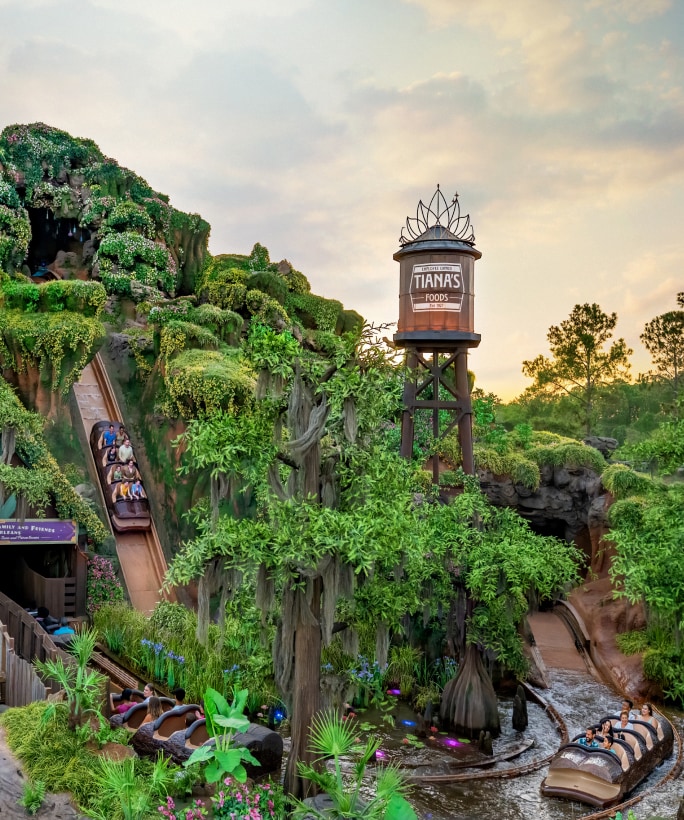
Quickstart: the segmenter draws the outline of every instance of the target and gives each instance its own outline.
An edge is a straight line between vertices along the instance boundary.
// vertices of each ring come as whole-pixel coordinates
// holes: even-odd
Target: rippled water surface
[[[478,780],[448,784],[428,784],[415,786],[410,798],[421,818],[435,820],[502,820],[572,820],[590,812],[591,808],[585,805],[541,796],[540,785],[546,774],[547,766],[537,771],[519,778]],[[605,714],[618,712],[621,698],[606,686],[595,681],[587,674],[557,670],[550,673],[551,689],[539,692],[543,698],[557,708],[565,720],[571,737],[581,732],[587,724],[595,722]],[[542,758],[559,747],[558,733],[541,709],[529,703],[530,725],[524,735],[534,735],[535,747],[508,764],[497,764],[497,768],[522,765]],[[647,796],[633,808],[639,820],[655,816],[674,818],[684,786],[680,778],[669,782],[656,793]],[[659,781],[673,764],[677,750],[676,745],[674,755],[639,786],[640,791],[648,790],[651,784]],[[510,734],[510,704],[502,703],[501,708],[502,728]],[[683,714],[665,711],[680,732],[684,731],[684,718]]]

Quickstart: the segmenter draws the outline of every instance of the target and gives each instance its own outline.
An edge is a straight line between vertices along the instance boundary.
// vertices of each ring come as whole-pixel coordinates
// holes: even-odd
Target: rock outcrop
[[[605,495],[599,474],[588,468],[582,467],[544,465],[540,468],[541,480],[539,487],[533,490],[521,484],[515,484],[509,476],[500,476],[484,470],[479,473],[482,490],[495,506],[515,507],[521,516],[527,519],[537,532],[556,535],[589,551],[591,543],[591,528],[604,527],[605,517],[601,518],[597,512],[604,507],[601,498]]]

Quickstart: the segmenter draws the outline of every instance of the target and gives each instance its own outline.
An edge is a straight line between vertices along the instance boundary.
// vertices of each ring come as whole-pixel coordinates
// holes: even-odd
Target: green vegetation
[[[202,746],[195,750],[184,765],[191,766],[200,763],[206,763],[205,774],[208,783],[216,783],[230,776],[240,783],[246,782],[247,774],[243,762],[259,765],[259,763],[245,747],[232,747],[232,741],[235,734],[248,729],[250,722],[244,713],[248,695],[248,690],[235,690],[231,704],[216,690],[209,688],[205,694],[204,700],[207,732],[214,742],[211,746]]]
[[[42,435],[43,420],[39,416],[24,409],[11,387],[4,381],[0,381],[0,429],[2,433],[3,458],[4,464],[0,464],[0,487],[3,497],[15,493],[23,498],[25,502],[41,508],[50,500],[54,501],[58,515],[66,519],[73,518],[81,525],[95,544],[101,544],[107,533],[105,527],[86,502],[76,494],[68,479],[47,448]],[[27,467],[10,467],[9,463],[15,450]]]
[[[0,263],[9,274],[0,281],[0,357],[19,383],[32,382],[55,397],[65,394],[104,339],[103,317],[120,333],[116,355],[133,427],[141,430],[156,483],[167,491],[166,521],[176,554],[167,583],[198,583],[198,614],[172,604],[159,605],[150,620],[119,602],[113,583],[92,587],[98,636],[140,673],[166,688],[183,685],[192,701],[212,689],[207,708],[217,719],[238,720],[226,701],[235,686],[249,711],[284,700],[292,720],[292,752],[286,779],[287,790],[299,796],[317,776],[316,755],[348,742],[316,716],[322,674],[357,686],[357,699],[382,703],[390,676],[421,708],[438,697],[467,653],[482,647],[500,670],[526,675],[519,628],[531,605],[560,593],[578,581],[579,552],[555,539],[539,537],[514,511],[495,509],[485,501],[476,482],[459,471],[461,452],[455,432],[435,442],[429,412],[416,413],[417,437],[413,463],[397,456],[403,373],[358,316],[335,300],[312,293],[308,278],[257,242],[249,255],[208,255],[208,225],[197,215],[182,214],[136,174],[105,157],[92,142],[37,124],[9,127],[0,134]],[[682,490],[650,480],[577,441],[586,432],[612,436],[624,446],[619,455],[673,475],[684,462],[684,435],[679,416],[681,310],[650,321],[642,337],[654,360],[655,376],[628,383],[628,350],[622,340],[610,342],[618,318],[589,303],[575,306],[569,318],[549,330],[550,352],[522,365],[534,383],[517,401],[498,408],[496,397],[476,390],[474,438],[476,466],[533,493],[550,469],[595,471],[616,500],[610,514],[617,553],[611,572],[619,594],[647,606],[647,630],[619,639],[624,651],[644,651],[644,669],[675,698],[684,698],[679,636],[684,620],[681,571]],[[76,518],[96,545],[107,531],[69,486],[79,472],[53,460],[41,435],[42,420],[23,409],[7,384],[0,394],[3,458],[0,467],[0,512],[54,503],[59,515]],[[97,816],[134,817],[165,794],[168,772],[135,762],[92,769],[72,735],[50,739],[49,750],[71,755],[82,782],[67,782]],[[88,255],[62,242],[78,259],[61,270],[71,278],[38,285],[25,274],[37,216],[59,235],[67,219],[90,244]],[[375,795],[362,805],[354,788],[345,793],[334,776],[323,784],[337,795],[338,809],[354,817],[410,817],[391,771]],[[67,708],[72,725],[81,722],[88,703],[89,682],[55,667],[71,694]],[[440,484],[454,500],[443,505],[423,465],[434,452],[442,459]],[[436,670],[428,659],[428,643],[441,654],[448,634],[458,656]],[[210,775],[221,781],[238,757],[219,746]],[[58,736],[68,717],[55,709],[43,715]],[[55,789],[40,767],[29,776]],[[26,466],[9,467],[15,449]]]
[[[592,431],[595,399],[598,388],[624,378],[629,368],[628,357],[632,352],[622,339],[612,343],[608,349],[604,349],[617,323],[617,314],[605,314],[597,304],[575,305],[568,319],[549,329],[548,338],[552,359],[541,355],[530,361],[523,362],[523,373],[535,381],[529,389],[531,393],[564,394],[577,403],[578,411],[582,418],[587,435]]]
[[[210,687],[219,690],[224,697],[228,697],[234,686],[250,690],[250,709],[254,714],[262,704],[274,705],[278,702],[269,647],[260,640],[260,614],[254,604],[254,585],[246,579],[244,586],[227,607],[222,630],[215,624],[208,626],[206,646],[201,644],[194,638],[197,627],[197,615],[180,605],[165,602],[159,603],[149,618],[124,603],[104,604],[94,614],[94,622],[99,638],[109,649],[120,657],[143,678],[156,682],[160,689],[169,691],[178,686],[185,688],[188,702],[200,703],[204,693]],[[270,639],[273,633],[269,628],[267,634]]]
[[[208,224],[197,215],[181,213],[170,206],[167,197],[152,190],[146,181],[102,154],[93,141],[70,137],[67,133],[40,123],[7,126],[0,135],[0,153],[4,156],[0,196],[0,266],[12,273],[22,270],[31,237],[31,229],[27,209],[45,208],[57,219],[71,219],[85,232],[100,239],[100,247],[93,258],[80,261],[86,271],[98,270],[108,292],[132,295],[135,284],[160,288],[168,294],[192,291],[207,254]]]
[[[344,722],[334,713],[325,713],[315,718],[311,733],[311,746],[319,762],[332,758],[334,767],[332,772],[323,767],[300,765],[300,773],[329,796],[333,807],[320,811],[298,800],[293,817],[298,818],[309,817],[324,820],[331,818],[350,818],[354,820],[417,820],[417,815],[405,797],[407,788],[398,769],[392,766],[383,766],[375,779],[373,793],[370,797],[362,790],[365,770],[380,746],[380,741],[370,738],[358,754],[357,728],[353,721]],[[342,761],[354,753],[358,755],[354,762],[351,782],[342,774]]]
[[[45,795],[45,783],[39,780],[35,782],[27,781],[24,786],[22,796],[18,803],[26,810],[27,814],[32,815],[36,814],[42,806]]]
[[[624,493],[624,497],[612,506],[610,512],[611,531],[610,538],[615,544],[617,553],[612,563],[611,574],[616,594],[627,599],[631,604],[644,603],[647,615],[647,628],[643,641],[648,646],[644,658],[644,670],[648,676],[662,685],[668,696],[677,701],[684,701],[684,665],[681,647],[681,637],[684,626],[684,559],[682,548],[682,533],[684,529],[684,487],[680,484],[667,487],[644,478],[634,487],[638,495]]]

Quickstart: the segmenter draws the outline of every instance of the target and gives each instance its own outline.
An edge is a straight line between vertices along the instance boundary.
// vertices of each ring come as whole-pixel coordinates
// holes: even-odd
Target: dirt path
[[[22,795],[26,779],[21,769],[19,761],[14,756],[7,745],[4,729],[0,726],[0,820],[12,820],[29,817],[18,802]],[[54,795],[48,794],[45,798],[43,805],[34,817],[55,820],[86,820],[75,809],[71,803],[70,796],[66,794]]]

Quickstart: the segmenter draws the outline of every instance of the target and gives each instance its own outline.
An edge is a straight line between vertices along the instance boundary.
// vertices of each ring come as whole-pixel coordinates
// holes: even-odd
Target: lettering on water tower
[[[458,263],[439,263],[435,264],[419,264],[413,265],[409,288],[412,310],[416,312],[430,311],[434,310],[456,312],[460,313],[463,303],[464,292],[462,266]]]

